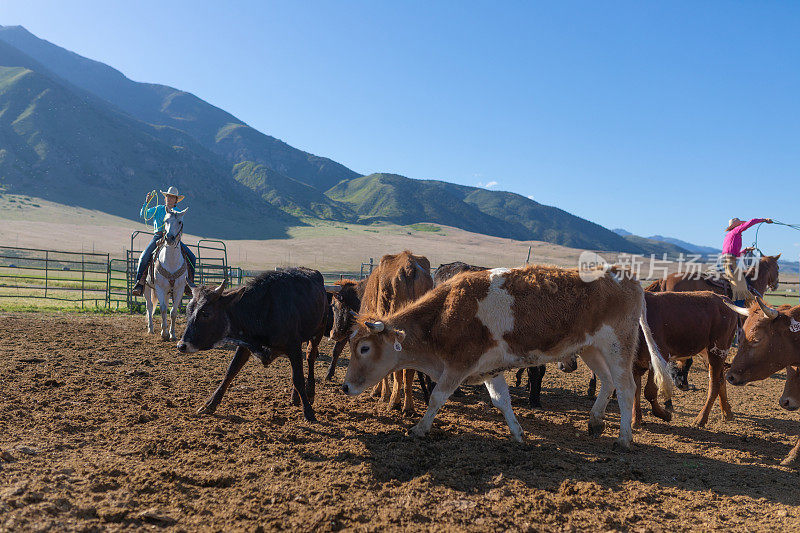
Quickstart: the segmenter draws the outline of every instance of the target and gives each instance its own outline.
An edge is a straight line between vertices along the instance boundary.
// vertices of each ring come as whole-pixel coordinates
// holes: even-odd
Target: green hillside
[[[607,249],[632,252],[641,251],[637,247],[607,229],[558,209],[540,204],[517,194],[495,191],[431,180],[415,180],[392,174],[374,174],[340,183],[326,192],[329,197],[345,204],[357,214],[361,222],[386,221],[406,225],[418,222],[430,222],[453,226],[479,233],[522,240],[541,240],[578,248]]]
[[[341,221],[346,222],[356,222],[356,216],[344,205],[331,199],[313,187],[284,175],[265,166],[251,161],[246,161],[234,165],[234,176],[236,180],[254,191],[271,204],[287,212],[299,217]]]
[[[692,253],[686,249],[671,243],[638,236],[636,235],[629,235],[624,237],[627,240],[644,251],[643,253],[647,255],[654,254],[660,256],[665,253],[670,257],[677,257],[681,254],[688,254]]]
[[[254,129],[232,115],[198,98],[193,94],[163,85],[132,81],[110,66],[78,55],[37,37],[20,26],[0,27],[0,39],[33,58],[56,75],[110,103],[134,117],[147,123],[173,127],[187,133],[207,149],[220,155],[232,164],[244,161],[253,161],[324,191],[341,180],[357,177],[357,173],[334,161],[301,151]]]
[[[136,216],[144,192],[161,187],[166,181],[187,192],[187,204],[203,215],[191,218],[196,229],[207,235],[237,235],[250,238],[266,234],[283,235],[283,228],[299,222],[269,205],[265,210],[263,203],[253,192],[232,179],[226,169],[202,153],[167,144],[149,131],[147,126],[93,104],[47,76],[22,67],[0,67],[0,175],[9,192],[22,192],[69,205],[78,205],[132,218]],[[267,231],[254,231],[251,226],[243,226],[225,215],[237,209],[246,209]]]

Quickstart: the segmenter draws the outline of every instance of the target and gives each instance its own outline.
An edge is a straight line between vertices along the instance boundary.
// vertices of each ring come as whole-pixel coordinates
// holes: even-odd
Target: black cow
[[[238,347],[223,380],[212,396],[198,412],[213,413],[233,379],[254,353],[266,366],[280,355],[287,355],[291,364],[294,389],[293,398],[295,405],[302,403],[305,418],[310,421],[316,420],[312,405],[315,391],[313,369],[319,343],[324,332],[327,299],[322,275],[318,271],[300,267],[279,271],[264,272],[244,286],[225,292],[225,281],[217,289],[193,288],[193,297],[187,306],[187,326],[177,346],[181,352],[187,353],[210,349],[225,343],[235,343]],[[301,345],[309,340],[308,355],[309,372],[308,383],[304,382]]]
[[[354,318],[359,311],[367,279],[359,281],[345,279],[336,282],[337,291],[331,293],[330,310],[331,320],[326,332],[331,340],[335,341],[331,362],[325,380],[333,379],[337,362],[340,355],[347,343]]]
[[[435,271],[433,277],[435,288],[445,281],[462,272],[467,272],[488,270],[489,268],[471,265],[460,261],[456,261],[454,262],[440,265]]]

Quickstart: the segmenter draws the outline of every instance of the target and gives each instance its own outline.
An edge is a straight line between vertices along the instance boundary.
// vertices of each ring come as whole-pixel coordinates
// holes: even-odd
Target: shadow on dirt
[[[400,431],[379,434],[363,433],[357,436],[369,451],[368,457],[348,456],[335,458],[350,463],[367,463],[378,482],[396,481],[405,482],[420,476],[429,477],[432,483],[468,493],[485,493],[497,486],[498,473],[506,480],[518,480],[528,486],[556,492],[565,480],[595,482],[606,488],[618,490],[630,480],[689,490],[708,491],[730,496],[748,496],[785,504],[796,504],[796,489],[800,473],[778,469],[765,464],[732,464],[696,454],[674,452],[657,446],[637,444],[631,453],[612,452],[612,441],[607,435],[595,441],[585,435],[571,438],[572,446],[548,438],[553,436],[544,431],[539,439],[520,444],[503,439],[486,438],[472,434],[457,434],[434,427],[430,435],[422,439],[409,437]],[[775,465],[788,450],[787,444],[770,443]]]

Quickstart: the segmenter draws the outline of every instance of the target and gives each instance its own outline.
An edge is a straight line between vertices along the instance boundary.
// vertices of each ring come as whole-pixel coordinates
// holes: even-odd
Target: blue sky
[[[134,80],[161,83],[187,90],[294,146],[338,161],[361,173],[388,172],[514,191],[610,227],[622,227],[644,236],[657,233],[719,247],[728,218],[762,216],[800,224],[800,32],[800,3],[782,1],[628,2],[402,2],[120,1],[3,0],[0,4],[0,25],[21,24],[41,38],[115,67]],[[762,250],[796,259],[800,250],[800,233],[774,225],[758,232]]]

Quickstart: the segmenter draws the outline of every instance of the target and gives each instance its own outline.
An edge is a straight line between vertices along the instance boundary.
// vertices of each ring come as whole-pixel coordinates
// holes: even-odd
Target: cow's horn
[[[779,316],[779,312],[775,309],[769,306],[764,303],[761,297],[755,296],[757,302],[759,306],[767,317],[772,320]]]
[[[366,326],[372,331],[378,333],[382,332],[385,328],[385,324],[381,321],[378,321],[374,322],[365,322],[365,326]]]
[[[216,294],[221,295],[225,289],[227,284],[227,276],[226,276],[221,283],[214,291]]]
[[[723,301],[726,306],[737,313],[743,316],[749,316],[749,310],[745,308],[736,305],[727,298],[723,297]]]

